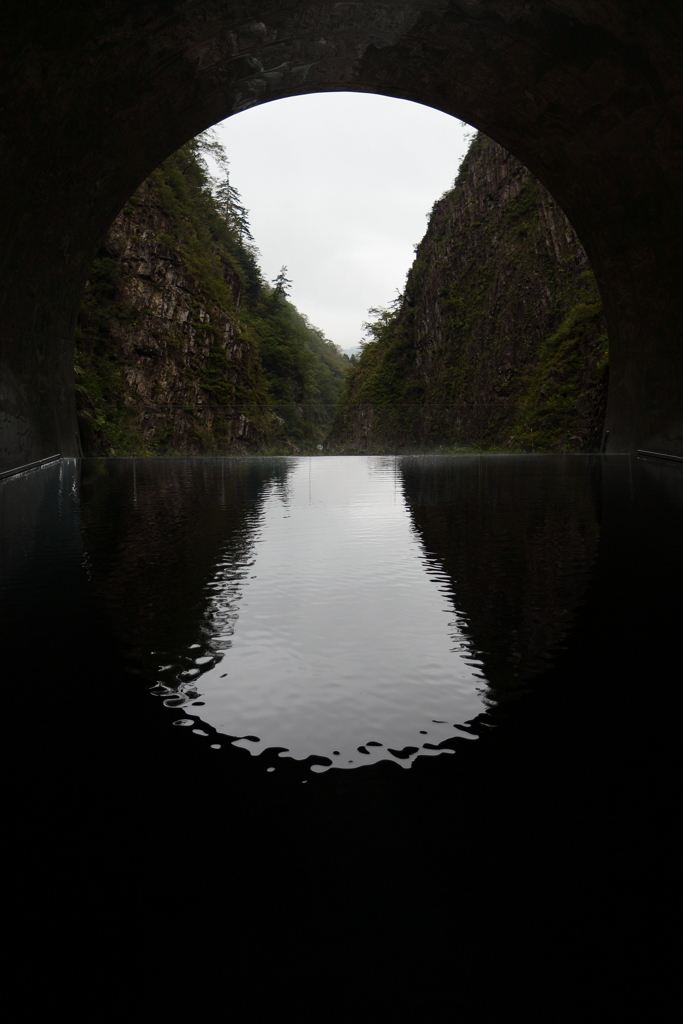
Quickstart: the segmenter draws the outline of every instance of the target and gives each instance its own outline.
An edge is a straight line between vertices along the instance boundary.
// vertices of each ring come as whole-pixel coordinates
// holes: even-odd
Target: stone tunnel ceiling
[[[610,331],[609,451],[647,446],[683,455],[683,73],[683,7],[678,0],[395,0],[391,2],[227,3],[223,0],[12,0],[0,10],[2,60],[0,201],[2,233],[0,288],[0,460],[7,466],[55,452],[78,453],[72,377],[72,335],[84,283],[95,248],[127,198],[154,167],[190,137],[235,112],[272,99],[315,91],[346,90],[374,92],[425,103],[464,119],[509,149],[548,187],[572,221],[591,259],[604,299]]]

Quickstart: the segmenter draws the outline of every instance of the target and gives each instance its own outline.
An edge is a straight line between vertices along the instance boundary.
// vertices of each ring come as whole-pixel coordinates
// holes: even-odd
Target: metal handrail
[[[18,467],[0,472],[0,479],[4,478],[48,464],[60,459],[62,455],[58,453],[54,455],[28,463]]]
[[[674,461],[683,462],[683,457],[657,452],[646,450],[642,450],[638,449],[636,453],[640,456],[645,456]]]

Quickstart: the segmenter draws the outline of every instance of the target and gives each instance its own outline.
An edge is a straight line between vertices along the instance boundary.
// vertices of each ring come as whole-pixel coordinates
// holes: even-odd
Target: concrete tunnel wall
[[[648,447],[683,456],[683,6],[675,0],[433,0],[271,2],[267,9],[252,0],[68,0],[56,5],[43,0],[15,0],[0,11],[2,163],[0,167],[0,469],[54,453],[79,454],[73,388],[73,333],[84,284],[96,248],[127,198],[156,166],[190,137],[231,114],[268,100],[315,91],[351,90],[373,92],[427,104],[466,120],[507,148],[545,184],[571,219],[588,253],[604,299],[610,334],[610,386],[607,416],[608,452]]]

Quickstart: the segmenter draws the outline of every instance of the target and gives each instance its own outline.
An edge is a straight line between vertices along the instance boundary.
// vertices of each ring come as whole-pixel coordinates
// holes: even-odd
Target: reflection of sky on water
[[[226,735],[256,736],[260,739],[237,741],[255,753],[272,746],[286,747],[295,759],[315,754],[331,757],[336,765],[351,767],[389,756],[386,748],[422,747],[424,742],[436,743],[453,734],[453,727],[483,711],[479,668],[459,657],[461,638],[449,594],[449,581],[436,560],[427,557],[412,527],[393,459],[335,458],[291,460],[287,486],[269,485],[251,544],[225,555],[208,587],[210,648],[225,655],[217,662],[198,649],[195,665],[184,669],[186,700],[205,702],[188,710]],[[182,707],[181,699],[166,696],[169,703]],[[360,754],[358,746],[378,743]]]

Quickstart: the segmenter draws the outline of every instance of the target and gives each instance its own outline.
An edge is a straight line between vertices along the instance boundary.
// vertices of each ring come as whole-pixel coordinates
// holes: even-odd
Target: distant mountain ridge
[[[475,135],[452,190],[435,203],[424,239],[420,243],[400,302],[369,325],[371,337],[350,377],[330,441],[342,451],[431,449],[452,446],[534,451],[594,451],[601,446],[608,376],[608,341],[601,301],[585,252],[565,215],[542,185],[509,153],[482,134]]]

